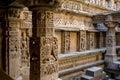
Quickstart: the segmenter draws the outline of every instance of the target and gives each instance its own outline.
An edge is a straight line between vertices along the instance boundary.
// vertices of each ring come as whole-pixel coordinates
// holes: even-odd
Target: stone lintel
[[[115,22],[116,22],[120,23],[120,16],[119,18],[120,14],[120,11],[114,11],[112,12],[107,12],[99,14],[94,15],[93,18],[93,23],[102,23],[110,21]]]

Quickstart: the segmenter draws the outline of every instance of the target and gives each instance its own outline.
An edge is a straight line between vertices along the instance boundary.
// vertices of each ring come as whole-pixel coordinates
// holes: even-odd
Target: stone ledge
[[[99,60],[101,61],[98,61],[86,64],[82,65],[81,65],[67,69],[59,71],[59,77],[61,77],[67,75],[76,71],[76,72],[89,67],[101,64],[105,63],[104,62],[104,60]]]
[[[88,50],[81,52],[73,52],[66,54],[60,54],[58,55],[59,59],[70,57],[81,55],[86,55],[92,53],[105,52],[106,50],[106,48],[100,48],[98,49]],[[120,49],[120,46],[116,46],[116,49]]]

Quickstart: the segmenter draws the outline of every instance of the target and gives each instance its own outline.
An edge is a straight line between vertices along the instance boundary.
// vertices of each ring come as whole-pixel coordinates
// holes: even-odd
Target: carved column
[[[58,51],[57,38],[52,35],[54,34],[53,15],[55,13],[48,8],[37,7],[33,7],[32,9],[31,7],[32,13],[33,18],[32,16],[33,28],[33,34],[31,38],[30,39],[30,57],[31,55],[30,62],[30,80],[57,80],[58,78]]]
[[[108,26],[108,30],[106,34],[106,43],[107,51],[105,57],[105,61],[108,62],[113,62],[117,61],[116,48],[116,43],[115,32],[115,28],[117,25],[117,23],[113,22],[106,22],[105,24],[107,28]]]
[[[21,8],[9,8],[8,10],[7,8],[6,24],[7,22],[6,27],[6,37],[7,35],[6,40],[6,54],[8,54],[8,65],[9,63],[8,68],[8,72],[10,76],[14,79],[16,79],[20,74],[20,69],[19,71],[21,63],[20,61],[21,61],[20,46],[21,42],[20,44],[20,28],[19,30],[20,26],[20,20],[21,22],[20,16],[21,12]]]

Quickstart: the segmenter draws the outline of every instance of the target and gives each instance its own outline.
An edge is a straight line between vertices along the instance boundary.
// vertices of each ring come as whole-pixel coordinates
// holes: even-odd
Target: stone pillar
[[[54,13],[48,8],[37,7],[33,7],[29,9],[33,12],[32,13],[33,18],[32,16],[33,28],[33,34],[31,38],[30,39],[30,58],[31,56],[30,61],[30,80],[57,80],[58,78],[58,51],[57,38],[53,36],[54,32],[53,17]]]
[[[117,25],[117,23],[113,22],[106,22],[105,24],[107,28],[108,26],[108,30],[106,34],[106,43],[107,51],[105,57],[105,62],[110,62],[108,63],[112,62],[110,63],[117,61],[116,48],[116,43],[115,32],[115,28]]]
[[[21,12],[21,8],[10,8],[8,9],[7,10],[6,26],[6,54],[8,54],[8,65],[9,63],[8,68],[8,72],[10,76],[14,79],[15,79],[19,76],[20,72],[19,70],[21,63],[20,65],[21,61],[20,63],[21,60],[20,57],[21,59],[20,48],[20,43],[21,45],[20,40],[20,36],[19,32],[20,34],[20,28],[19,30],[20,26],[20,20],[21,22],[20,16]]]

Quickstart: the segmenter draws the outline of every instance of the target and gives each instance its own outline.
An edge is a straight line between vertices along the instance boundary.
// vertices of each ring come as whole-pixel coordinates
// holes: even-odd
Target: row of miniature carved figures
[[[108,8],[114,9],[118,10],[118,9],[120,6],[120,1],[118,0],[85,0],[85,2],[97,5],[102,6]]]

